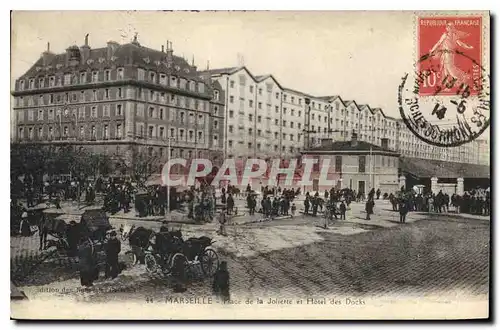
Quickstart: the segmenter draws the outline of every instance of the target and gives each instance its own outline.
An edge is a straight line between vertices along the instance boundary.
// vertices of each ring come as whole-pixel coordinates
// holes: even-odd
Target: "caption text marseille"
[[[215,301],[210,297],[192,297],[188,298],[180,297],[165,297],[165,303],[174,304],[211,304],[215,302],[224,304],[237,305],[292,305],[296,304],[301,305],[348,305],[352,306],[359,305],[365,305],[365,300],[358,298],[302,298],[296,299],[270,298],[266,299],[256,298],[254,299],[248,298],[244,300],[231,300]],[[154,302],[152,298],[147,298],[147,302],[150,303]]]

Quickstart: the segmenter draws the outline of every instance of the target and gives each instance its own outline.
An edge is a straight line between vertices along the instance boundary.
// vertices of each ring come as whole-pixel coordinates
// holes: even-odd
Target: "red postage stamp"
[[[419,96],[442,95],[440,96],[453,95],[466,91],[472,95],[477,95],[481,88],[482,44],[482,31],[483,25],[481,16],[466,16],[462,17],[418,17],[418,70],[422,75],[419,90]]]

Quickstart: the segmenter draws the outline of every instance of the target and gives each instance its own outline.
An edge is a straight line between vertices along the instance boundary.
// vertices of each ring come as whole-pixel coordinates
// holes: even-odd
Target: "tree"
[[[160,159],[156,153],[154,153],[152,148],[146,150],[142,148],[130,146],[124,155],[120,155],[116,163],[117,168],[120,172],[129,174],[132,180],[134,180],[140,187],[144,187],[146,182],[154,173],[158,172],[158,165]]]

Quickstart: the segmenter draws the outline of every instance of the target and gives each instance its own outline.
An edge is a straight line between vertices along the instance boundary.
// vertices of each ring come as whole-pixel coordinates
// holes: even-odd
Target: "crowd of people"
[[[491,199],[490,192],[483,189],[475,189],[467,191],[461,196],[455,193],[450,196],[449,194],[440,190],[437,194],[429,192],[422,193],[418,193],[412,190],[408,191],[398,192],[394,194],[392,192],[388,197],[392,205],[393,211],[398,211],[403,203],[407,212],[413,211],[422,212],[443,213],[447,212],[462,213],[478,215],[489,216],[491,207]]]

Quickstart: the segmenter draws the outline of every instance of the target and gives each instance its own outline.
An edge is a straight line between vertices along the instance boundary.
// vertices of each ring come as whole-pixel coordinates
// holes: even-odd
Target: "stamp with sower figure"
[[[405,74],[399,87],[398,99],[401,117],[409,129],[420,139],[430,144],[445,147],[455,147],[469,142],[480,136],[490,125],[490,96],[489,73],[483,59],[488,40],[483,38],[483,30],[490,18],[481,15],[473,16],[451,16],[418,16],[416,20],[417,28],[416,49],[417,58],[414,72]]]

